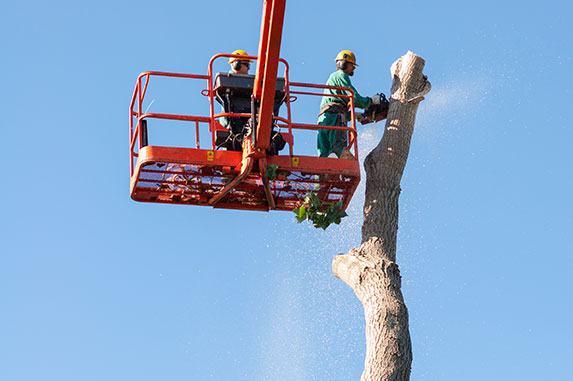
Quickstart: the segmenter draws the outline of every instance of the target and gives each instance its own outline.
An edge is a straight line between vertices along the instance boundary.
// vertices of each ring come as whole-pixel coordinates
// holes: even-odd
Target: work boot
[[[347,147],[344,147],[341,152],[340,158],[342,159],[346,159],[357,160],[356,158],[350,151]]]

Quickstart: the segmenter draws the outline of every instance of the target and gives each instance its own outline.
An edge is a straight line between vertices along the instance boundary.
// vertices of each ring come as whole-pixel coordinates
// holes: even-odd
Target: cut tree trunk
[[[333,263],[333,273],[352,288],[364,307],[366,326],[366,350],[365,367],[361,381],[395,380],[409,380],[412,360],[412,351],[409,331],[408,314],[401,290],[401,276],[396,260],[396,248],[398,224],[398,202],[400,191],[400,183],[408,156],[415,119],[419,103],[430,90],[431,86],[422,72],[425,61],[414,53],[409,52],[394,63],[391,68],[393,78],[389,111],[383,136],[377,147],[371,151],[365,160],[366,182],[362,244],[356,249],[352,249],[348,254],[335,256]]]

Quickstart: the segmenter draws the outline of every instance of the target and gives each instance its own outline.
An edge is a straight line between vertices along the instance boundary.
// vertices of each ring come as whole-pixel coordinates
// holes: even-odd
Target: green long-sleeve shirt
[[[361,96],[352,84],[349,76],[341,70],[338,70],[331,74],[326,84],[328,86],[347,87],[353,90],[355,107],[366,109],[371,105],[371,98]],[[334,89],[325,89],[323,93],[325,94],[321,102],[321,108],[328,103],[333,102],[339,103],[345,107],[349,101],[348,98],[344,98],[329,96],[327,95],[351,95],[349,91]],[[319,115],[318,124],[325,125],[335,125],[336,118],[336,114],[326,113]],[[347,115],[347,120],[350,120],[350,111]],[[326,123],[327,120],[332,121],[332,123]]]

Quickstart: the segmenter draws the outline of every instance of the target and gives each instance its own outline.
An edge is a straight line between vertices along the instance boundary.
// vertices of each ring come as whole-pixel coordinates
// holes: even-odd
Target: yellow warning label
[[[294,167],[298,167],[299,163],[299,158],[297,157],[292,157],[292,166]]]
[[[210,161],[214,161],[214,151],[207,151],[207,160]]]

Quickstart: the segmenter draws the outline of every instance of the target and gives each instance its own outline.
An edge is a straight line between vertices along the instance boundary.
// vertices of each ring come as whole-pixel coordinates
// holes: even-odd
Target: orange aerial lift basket
[[[266,0],[264,7],[258,57],[218,53],[209,60],[207,75],[184,74],[160,72],[145,72],[139,75],[130,105],[130,194],[134,201],[210,206],[220,208],[251,210],[284,210],[291,211],[299,206],[306,195],[313,192],[324,202],[342,202],[343,209],[347,208],[360,180],[353,96],[351,89],[313,84],[289,82],[289,66],[286,60],[279,58],[280,41],[284,11],[284,0]],[[155,77],[171,77],[180,80],[201,80],[207,87],[201,92],[209,99],[209,114],[202,116],[144,112],[142,108],[150,81]],[[351,126],[320,126],[316,124],[295,122],[291,105],[300,95],[321,97],[324,89],[342,89],[349,95],[338,95],[350,104]],[[298,131],[319,129],[344,130],[348,135],[348,147],[355,157],[348,159],[328,158],[297,154],[294,146]],[[195,148],[157,146],[148,141],[147,126],[157,119],[184,121],[195,134]],[[256,76],[213,72],[213,61],[224,57],[257,60]],[[207,144],[200,142],[200,131],[209,131],[211,139]],[[245,128],[240,136],[232,133],[233,126],[238,124]],[[283,77],[277,77],[279,61],[285,68]],[[288,146],[277,145],[275,140],[277,133]],[[286,117],[278,116],[281,108],[286,109]],[[223,111],[215,114],[215,107],[222,105]],[[237,136],[241,138],[228,143]]]

